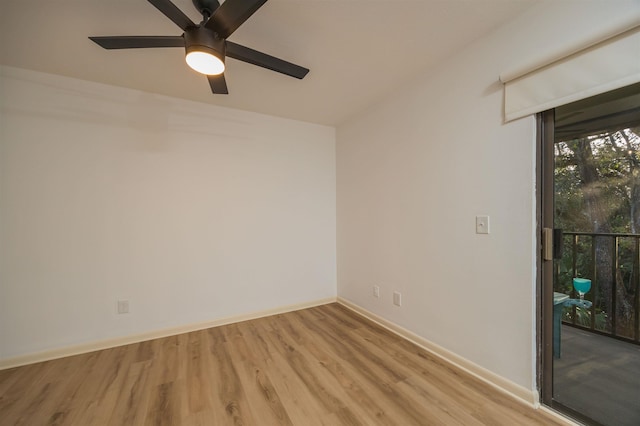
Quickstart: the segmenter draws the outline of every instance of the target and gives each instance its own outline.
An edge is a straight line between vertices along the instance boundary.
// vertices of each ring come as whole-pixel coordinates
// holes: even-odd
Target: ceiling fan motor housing
[[[210,53],[220,59],[224,63],[226,54],[225,49],[225,40],[218,37],[215,32],[204,27],[197,27],[199,28],[188,29],[184,34],[186,54],[197,51]]]
[[[212,16],[215,11],[220,5],[217,0],[191,0],[197,10],[199,11],[201,15],[209,17]]]

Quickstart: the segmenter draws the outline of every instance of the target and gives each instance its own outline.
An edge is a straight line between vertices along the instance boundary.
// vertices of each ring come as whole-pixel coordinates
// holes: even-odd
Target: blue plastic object
[[[592,305],[592,302],[587,300],[573,299],[568,299],[563,302],[564,306],[568,307],[571,306],[576,306],[581,307],[586,309],[590,309]]]

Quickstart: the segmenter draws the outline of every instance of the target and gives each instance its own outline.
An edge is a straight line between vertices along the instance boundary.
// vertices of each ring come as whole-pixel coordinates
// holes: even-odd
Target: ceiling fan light
[[[225,64],[222,60],[211,53],[198,50],[193,50],[188,52],[187,53],[185,59],[188,65],[197,72],[208,75],[218,75],[224,72],[225,68]]]
[[[200,73],[208,75],[218,75],[225,71],[225,57],[226,49],[225,40],[218,37],[213,31],[203,26],[190,29],[184,32],[184,37],[186,53],[186,62],[191,68]]]

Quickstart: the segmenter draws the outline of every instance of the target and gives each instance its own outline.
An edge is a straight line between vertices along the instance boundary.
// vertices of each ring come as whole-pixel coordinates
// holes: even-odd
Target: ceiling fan
[[[203,18],[201,24],[196,24],[169,0],[147,0],[185,32],[179,36],[116,36],[88,37],[94,42],[106,49],[181,47],[186,49],[186,62],[193,69],[207,76],[213,94],[229,94],[224,74],[226,57],[228,57],[268,69],[300,79],[304,78],[309,71],[308,69],[227,40],[230,35],[268,0],[226,0],[221,4],[216,0],[191,0]]]

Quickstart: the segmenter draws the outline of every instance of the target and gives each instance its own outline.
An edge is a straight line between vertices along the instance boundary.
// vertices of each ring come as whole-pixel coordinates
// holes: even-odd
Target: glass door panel
[[[553,140],[546,142],[553,153],[553,199],[554,257],[552,267],[553,299],[552,355],[551,361],[551,395],[542,396],[546,403],[597,424],[621,426],[626,425],[640,425],[640,125],[640,85],[635,85],[558,108],[554,111]]]

